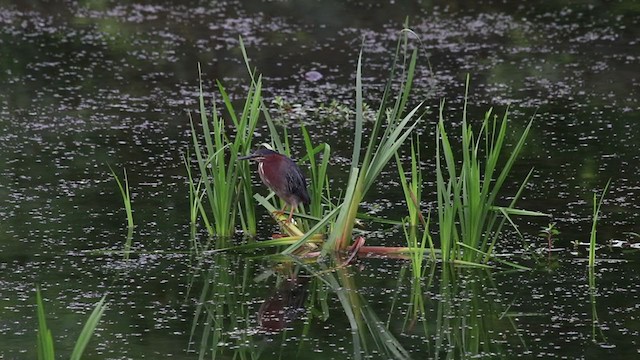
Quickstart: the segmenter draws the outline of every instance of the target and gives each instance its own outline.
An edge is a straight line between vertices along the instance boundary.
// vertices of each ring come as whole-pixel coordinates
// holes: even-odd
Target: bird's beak
[[[255,154],[249,154],[249,155],[238,157],[237,160],[250,160],[255,158],[259,156]]]

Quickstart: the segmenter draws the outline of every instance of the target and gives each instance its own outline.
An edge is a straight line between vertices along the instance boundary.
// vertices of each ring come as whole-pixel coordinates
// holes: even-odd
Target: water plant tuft
[[[123,170],[124,173],[122,182],[110,165],[108,165],[109,168],[113,177],[116,181],[123,201],[127,217],[128,228],[131,229],[134,227],[133,213],[132,208],[130,189],[127,174],[126,169]]]
[[[461,131],[461,159],[456,159],[454,147],[450,139],[444,117],[445,102],[441,101],[436,132],[436,175],[438,220],[443,261],[472,265],[486,264],[490,259],[498,260],[492,255],[505,223],[509,222],[519,235],[519,230],[511,218],[512,215],[539,216],[548,216],[543,213],[518,209],[515,206],[533,170],[525,178],[509,204],[501,207],[498,203],[504,199],[502,188],[513,166],[524,146],[533,121],[528,123],[516,144],[507,152],[505,141],[508,131],[508,109],[499,121],[492,109],[488,110],[479,125],[479,129],[474,132],[473,125],[467,118],[467,103],[469,84],[469,76],[467,76]]]
[[[553,223],[549,223],[546,227],[542,227],[540,230],[538,235],[546,240],[548,244],[548,250],[549,254],[552,250],[553,242],[554,237],[558,236],[561,232],[557,229],[556,222],[551,222]]]
[[[425,221],[421,206],[423,179],[422,168],[420,162],[420,140],[417,135],[411,144],[411,154],[410,179],[408,179],[401,161],[399,154],[396,153],[396,162],[400,179],[405,197],[408,214],[406,221],[403,222],[403,228],[408,247],[414,249],[410,254],[413,277],[418,279],[423,277],[425,269],[424,262],[427,243],[429,247],[429,254],[432,261],[436,261],[436,253],[429,226],[431,217],[430,211]],[[422,225],[422,234],[418,233]]]
[[[200,75],[199,101],[200,120],[202,143],[194,121],[190,113],[192,138],[199,174],[197,185],[190,179],[191,209],[192,222],[200,211],[209,234],[228,238],[235,233],[236,219],[239,212],[241,225],[245,234],[256,235],[255,205],[250,177],[242,174],[249,174],[248,164],[236,161],[239,154],[246,154],[251,150],[254,131],[261,111],[261,78],[251,82],[242,111],[238,113],[223,85],[218,80],[217,87],[225,109],[233,124],[232,135],[219,111],[217,104],[213,101],[212,109],[208,110],[205,102],[202,79]]]

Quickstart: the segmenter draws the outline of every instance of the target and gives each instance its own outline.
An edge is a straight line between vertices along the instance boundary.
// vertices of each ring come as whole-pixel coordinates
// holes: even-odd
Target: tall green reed
[[[326,224],[331,224],[327,241],[323,247],[322,253],[345,249],[351,240],[351,236],[358,214],[360,204],[380,173],[421,120],[418,112],[422,107],[422,102],[407,112],[405,111],[411,90],[416,66],[417,54],[416,48],[408,56],[408,35],[413,33],[410,29],[404,29],[398,42],[390,74],[381,99],[379,108],[366,147],[363,146],[364,121],[364,110],[362,75],[362,49],[359,54],[356,70],[356,79],[355,90],[356,94],[355,111],[354,142],[348,181],[346,189],[339,204],[327,214],[298,242],[285,249],[284,253],[291,253],[305,242],[314,231],[318,231]],[[403,74],[399,76],[400,89],[396,95],[395,103],[389,99],[398,79],[395,74],[401,54],[404,54]],[[361,153],[364,149],[365,153],[361,161]]]
[[[510,217],[514,215],[527,216],[547,216],[543,213],[518,209],[515,207],[533,170],[525,178],[508,206],[499,206],[503,193],[502,188],[525,144],[532,122],[528,123],[516,144],[510,149],[505,148],[509,119],[506,110],[500,121],[490,108],[486,113],[476,134],[467,118],[467,101],[469,85],[469,77],[467,77],[461,132],[461,145],[462,159],[456,159],[454,148],[447,133],[444,116],[444,100],[440,105],[439,120],[436,130],[436,174],[438,218],[442,253],[442,260],[446,262],[452,261],[465,264],[485,264],[491,259],[496,260],[493,254],[498,239],[506,222],[510,223],[519,234],[517,227]]]
[[[251,82],[242,111],[238,113],[221,82],[217,81],[217,88],[226,111],[233,124],[233,133],[228,129],[215,101],[210,112],[206,109],[202,80],[200,76],[199,100],[200,122],[204,143],[199,139],[193,119],[190,114],[192,137],[199,173],[199,181],[194,195],[193,181],[191,181],[190,189],[192,205],[191,218],[199,211],[193,209],[206,204],[206,211],[210,212],[210,216],[203,214],[205,225],[211,235],[229,237],[235,232],[236,220],[239,212],[241,227],[246,234],[255,235],[257,229],[255,211],[255,205],[250,177],[239,174],[249,174],[248,163],[236,161],[239,154],[246,154],[251,150],[253,134],[261,111],[261,78]],[[200,198],[197,191],[201,185],[205,194]]]
[[[326,142],[314,147],[309,132],[303,124],[302,131],[307,155],[301,160],[309,162],[310,178],[309,190],[311,201],[309,207],[309,214],[314,217],[319,218],[325,215],[325,199],[330,199],[331,195],[330,193],[329,180],[327,174],[328,166],[331,154],[331,147]],[[321,154],[320,160],[316,159],[317,154]]]
[[[422,106],[422,102],[403,116],[408,96],[411,90],[418,50],[414,50],[411,56],[408,72],[402,80],[401,89],[397,95],[396,102],[391,111],[387,111],[387,97],[390,91],[391,81],[387,84],[369,140],[364,157],[360,163],[360,152],[362,148],[362,140],[364,118],[363,113],[362,74],[362,51],[359,56],[356,74],[356,103],[354,147],[351,161],[352,161],[347,189],[343,198],[342,207],[328,238],[327,244],[323,247],[323,252],[345,249],[351,240],[351,236],[360,204],[382,170],[418,124],[420,117],[417,113]],[[380,134],[384,124],[386,124],[384,131]],[[394,79],[392,73],[389,79]],[[405,38],[407,33],[403,32]]]
[[[203,190],[203,179],[199,178],[197,182],[194,179],[187,155],[182,157],[188,176],[189,188],[190,219],[191,228],[194,232],[199,218],[202,217],[206,230],[211,228],[207,213],[204,210],[202,202],[203,198],[206,194]]]
[[[39,286],[36,290],[37,315],[38,319],[37,348],[39,360],[44,360],[55,359],[54,343],[51,331],[46,324],[46,315]]]
[[[399,154],[396,153],[396,162],[408,212],[407,222],[403,224],[403,227],[408,247],[414,249],[410,254],[413,273],[415,278],[421,278],[425,269],[423,264],[426,250],[426,245],[429,245],[429,252],[431,260],[435,260],[435,250],[429,228],[430,220],[430,212],[425,221],[422,211],[421,206],[423,178],[420,162],[420,141],[418,135],[411,143],[411,154],[410,179],[408,179],[401,161]],[[422,224],[422,235],[419,234],[419,229]]]

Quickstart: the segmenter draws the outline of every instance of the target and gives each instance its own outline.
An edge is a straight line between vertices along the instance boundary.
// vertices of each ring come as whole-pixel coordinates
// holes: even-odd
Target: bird
[[[292,222],[293,212],[297,208],[299,204],[310,204],[310,198],[307,189],[306,180],[301,170],[293,160],[286,156],[270,149],[261,148],[246,156],[238,157],[238,160],[255,160],[258,164],[258,173],[263,183],[279,197],[284,200],[285,204],[281,211],[283,214],[287,204],[292,208],[288,218],[288,222]]]

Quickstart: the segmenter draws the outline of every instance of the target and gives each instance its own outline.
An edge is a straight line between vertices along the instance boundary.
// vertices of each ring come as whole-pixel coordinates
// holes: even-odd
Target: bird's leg
[[[291,223],[294,209],[294,206],[291,206],[291,209],[290,214],[288,218],[288,222]]]

